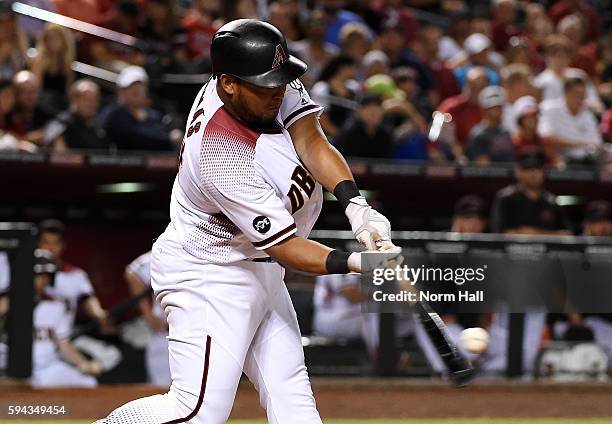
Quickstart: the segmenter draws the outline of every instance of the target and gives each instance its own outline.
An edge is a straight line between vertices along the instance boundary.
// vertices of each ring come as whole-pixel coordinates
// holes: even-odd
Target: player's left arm
[[[108,324],[108,315],[101,305],[98,298],[93,294],[91,294],[84,299],[82,305],[87,316],[97,321],[104,326]]]
[[[347,162],[337,149],[329,143],[322,130],[316,113],[310,113],[297,120],[288,127],[296,152],[314,178],[324,187],[335,195],[344,209],[355,237],[369,250],[385,250],[393,246],[391,239],[391,228],[388,219],[369,206],[365,198],[361,196]]]
[[[100,374],[101,370],[101,366],[97,361],[88,359],[73,346],[69,339],[65,339],[58,341],[58,348],[63,358],[68,362],[76,366],[84,374],[93,375],[95,376]]]

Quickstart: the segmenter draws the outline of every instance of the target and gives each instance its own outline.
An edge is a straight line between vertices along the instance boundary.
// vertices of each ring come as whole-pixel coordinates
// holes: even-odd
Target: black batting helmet
[[[212,72],[214,77],[224,73],[231,75],[259,87],[270,88],[278,87],[288,83],[298,78],[306,72],[308,66],[296,57],[289,55],[286,40],[282,33],[271,24],[254,19],[238,19],[223,25],[214,35],[211,46]]]

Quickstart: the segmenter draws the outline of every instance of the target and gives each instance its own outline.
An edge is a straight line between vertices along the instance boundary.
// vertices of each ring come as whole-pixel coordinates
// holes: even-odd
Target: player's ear
[[[235,78],[229,75],[225,74],[221,74],[219,81],[220,81],[221,87],[226,94],[231,95],[235,94],[236,90],[237,82]]]

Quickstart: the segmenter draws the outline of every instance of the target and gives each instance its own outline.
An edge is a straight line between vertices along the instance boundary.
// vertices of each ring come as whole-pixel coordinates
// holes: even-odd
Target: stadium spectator
[[[612,143],[612,107],[606,111],[601,120],[600,127],[600,131],[604,140],[608,143]]]
[[[104,25],[110,21],[115,11],[115,1],[111,0],[98,0],[94,1],[88,0],[52,0],[53,5],[58,13],[75,19],[98,25]]]
[[[105,131],[98,122],[98,112],[100,100],[100,89],[96,83],[87,79],[81,79],[73,84],[70,90],[70,108],[58,116],[46,129],[46,137],[51,138],[55,150],[69,150],[90,149],[105,150],[109,148],[110,144]]]
[[[65,110],[68,104],[67,99],[68,90],[74,81],[75,77],[72,65],[76,58],[74,38],[69,29],[55,24],[48,24],[39,38],[37,44],[37,54],[33,61],[31,69],[41,83],[42,87],[41,100],[50,108],[55,111]]]
[[[604,237],[612,237],[612,205],[610,202],[603,200],[597,200],[588,203],[585,209],[583,225],[583,234],[587,236]]]
[[[405,45],[410,45],[415,41],[416,36],[420,29],[420,26],[413,11],[405,4],[407,2],[400,0],[384,0],[378,3],[378,8],[375,2],[371,2],[379,19],[377,19],[375,23],[367,19],[366,20],[369,26],[379,33],[381,24],[389,19],[397,19],[400,27],[402,28]]]
[[[326,15],[327,25],[325,36],[325,41],[340,47],[340,34],[344,26],[350,23],[356,23],[365,24],[362,18],[356,14],[348,10],[344,9],[346,2],[345,0],[320,0],[320,4],[323,11]]]
[[[71,323],[74,322],[79,306],[82,307],[87,317],[96,321],[105,329],[109,328],[107,313],[102,307],[96,295],[89,279],[85,271],[65,261],[64,256],[66,245],[64,236],[65,228],[63,223],[54,219],[48,219],[39,223],[38,230],[38,248],[49,251],[57,263],[58,269],[53,287],[49,287],[47,291],[51,296],[62,299],[67,302],[68,311],[71,316]]]
[[[527,96],[531,96],[535,94],[534,86],[531,83],[531,74],[527,65],[515,63],[501,69],[502,84],[506,94],[506,103],[503,109],[503,125],[504,129],[513,134],[517,131],[517,120],[514,114],[514,103],[520,98]]]
[[[518,36],[510,38],[509,45],[504,54],[506,65],[525,65],[532,72],[539,73],[545,69],[545,64],[544,60],[536,48],[531,40],[524,36]]]
[[[536,148],[544,151],[547,157],[547,163],[555,165],[559,163],[559,158],[555,148],[551,143],[549,139],[540,136],[537,131],[539,118],[539,107],[537,101],[532,96],[525,96],[518,99],[513,106],[513,115],[516,120],[517,129],[512,135],[513,144],[516,152],[520,152],[529,148]]]
[[[302,40],[290,44],[290,49],[308,65],[308,71],[300,78],[307,88],[312,87],[314,83],[318,80],[320,73],[325,64],[340,52],[338,47],[324,40],[326,24],[326,19],[323,11],[314,11],[309,14],[306,26],[306,37]]]
[[[150,251],[139,256],[126,267],[124,275],[132,296],[140,296],[145,291],[151,295],[140,299],[138,304],[141,314],[148,324],[149,338],[146,350],[146,364],[149,383],[158,386],[168,387],[171,383],[168,355],[168,326],[163,309],[153,296],[151,285],[151,253]]]
[[[344,55],[340,55],[331,59],[322,70],[317,83],[312,87],[311,94],[312,99],[318,104],[325,108],[321,118],[321,125],[326,134],[332,137],[336,136],[339,128],[347,121],[352,114],[357,104],[356,101],[360,91],[359,85],[354,79],[356,71],[356,62],[351,58]]]
[[[546,160],[545,154],[539,149],[525,149],[519,153],[518,161],[515,171],[516,183],[502,189],[496,194],[493,205],[491,217],[491,224],[493,232],[512,234],[533,234],[566,235],[570,234],[568,221],[563,209],[555,204],[555,195],[545,190],[545,174],[544,167]]]
[[[391,76],[396,86],[404,95],[403,97],[406,101],[409,108],[409,117],[416,121],[417,128],[421,131],[425,131],[427,126],[427,120],[431,117],[434,110],[428,98],[421,95],[417,82],[418,77],[414,69],[406,67],[398,67],[391,71]]]
[[[79,57],[83,57],[84,61],[93,65],[118,72],[125,67],[129,65],[144,65],[146,60],[145,54],[137,49],[133,47],[100,38],[93,36],[84,36],[79,43]],[[110,29],[128,35],[135,37],[138,35],[140,13],[138,4],[133,0],[119,0],[115,14],[111,21],[106,25]]]
[[[603,107],[596,91],[591,82],[581,69],[569,68],[572,52],[570,49],[571,43],[565,36],[554,34],[546,39],[545,54],[547,68],[538,75],[534,80],[535,87],[542,91],[542,100],[551,100],[563,98],[564,93],[564,89],[563,85],[566,78],[584,78],[587,90],[586,95],[586,101],[588,106],[595,111],[601,111]]]
[[[234,1],[221,1],[221,9],[219,26],[235,19],[248,18],[258,18],[258,6],[256,0],[236,0]]]
[[[418,76],[417,81],[422,95],[430,96],[430,92],[433,88],[433,78],[428,68],[415,53],[408,49],[404,41],[402,29],[396,19],[389,19],[384,24],[375,43],[378,49],[382,50],[389,58],[390,68],[405,67],[413,68],[416,72]]]
[[[588,27],[587,35],[590,40],[596,40],[600,34],[601,22],[600,18],[595,10],[589,5],[587,1],[581,0],[559,0],[549,9],[549,15],[556,25],[566,16],[572,14],[577,14],[581,16],[586,20]]]
[[[99,375],[102,369],[100,364],[94,360],[90,360],[77,349],[70,340],[72,325],[72,316],[65,301],[61,298],[51,296],[47,293],[55,287],[57,266],[51,253],[38,248],[35,252],[36,259],[35,266],[34,288],[35,296],[33,315],[32,375],[31,380],[32,386],[37,388],[46,387],[96,387],[98,382],[94,376]]]
[[[459,94],[461,90],[457,81],[451,69],[446,65],[445,61],[441,60],[438,56],[440,42],[442,35],[442,31],[439,27],[429,24],[422,24],[418,33],[419,43],[415,44],[418,49],[421,61],[428,67],[434,83],[434,91],[436,96],[431,99],[432,103],[436,104],[448,98]]]
[[[361,73],[364,81],[365,80],[374,75],[381,74],[388,75],[390,71],[389,70],[389,60],[385,53],[380,50],[370,50],[363,58],[361,62]]]
[[[193,61],[208,61],[210,54],[210,47],[214,34],[218,28],[218,23],[215,21],[220,11],[221,5],[221,0],[197,0],[192,2],[191,7],[182,19],[181,23],[187,35],[186,43],[189,59]]]
[[[343,54],[352,58],[356,63],[360,63],[369,50],[372,43],[370,31],[365,24],[357,22],[352,22],[343,26],[340,32],[340,50]]]
[[[268,5],[268,17],[267,22],[273,25],[281,31],[286,38],[288,42],[295,41],[301,38],[300,27],[293,19],[292,10],[292,6],[289,1],[279,1],[277,0]]]
[[[505,52],[509,45],[509,42],[511,38],[520,34],[520,30],[516,24],[516,17],[517,13],[515,0],[494,0],[492,3],[492,13],[493,17],[492,26],[492,39],[495,50],[499,52]]]
[[[557,32],[566,37],[569,42],[570,51],[572,52],[570,66],[576,68],[582,69],[591,79],[597,81],[598,75],[596,67],[597,63],[597,44],[594,42],[585,42],[585,31],[583,18],[575,14],[564,17],[557,26]]]
[[[602,139],[598,129],[597,121],[592,113],[585,105],[585,99],[587,86],[583,78],[567,78],[564,83],[565,97],[560,99],[553,99],[542,102],[541,107],[542,114],[538,127],[538,133],[542,136],[548,138],[566,161],[575,162],[590,162],[596,158],[602,146]]]
[[[27,61],[26,50],[28,46],[27,39],[23,31],[19,28],[15,14],[12,12],[10,2],[5,2],[0,5],[0,80],[7,80],[12,78],[18,72],[26,67]]]
[[[440,39],[440,43],[438,51],[438,58],[443,61],[447,61],[453,58],[462,52],[462,47],[466,38],[470,35],[470,21],[469,14],[464,11],[449,15],[449,26],[446,34]]]
[[[502,127],[502,119],[503,107],[506,103],[506,94],[503,88],[496,86],[489,86],[482,90],[479,95],[479,103],[482,113],[483,120],[473,127],[466,145],[465,154],[472,162],[479,164],[487,164],[491,162],[510,162],[514,160],[514,151],[510,133]]]
[[[478,97],[482,89],[489,85],[487,75],[485,69],[477,67],[471,69],[467,75],[467,81],[463,89],[461,94],[448,98],[439,105],[438,110],[443,113],[449,113],[452,117],[453,134],[454,139],[450,141],[454,156],[456,160],[463,160],[464,156],[464,148],[471,130],[482,118],[481,110],[478,104]]]
[[[172,0],[149,0],[145,3],[147,19],[139,32],[139,36],[148,44],[148,54],[155,57],[164,70],[177,72],[181,71],[188,60],[188,54],[186,46],[187,35],[181,26],[176,3]]]
[[[382,104],[382,98],[378,95],[367,93],[361,99],[355,114],[340,130],[335,140],[335,144],[340,151],[346,156],[380,158],[391,157],[391,132],[383,125],[384,111]]]
[[[40,99],[40,84],[38,79],[32,72],[23,70],[17,73],[13,79],[13,85],[15,89],[16,97],[16,106],[10,124],[9,131],[17,137],[25,140],[39,146],[42,145],[44,137],[44,126],[51,120],[52,115],[44,106]]]
[[[487,222],[484,202],[480,197],[473,195],[467,195],[462,197],[455,203],[451,229],[452,232],[463,233],[484,233],[487,226]]]
[[[112,142],[120,150],[164,150],[171,151],[176,149],[177,143],[182,139],[182,132],[176,129],[169,130],[162,122],[162,117],[159,112],[150,108],[150,100],[147,93],[148,75],[142,67],[131,66],[124,69],[117,78],[118,98],[117,104],[109,106],[103,121],[103,126]]]
[[[36,150],[36,146],[24,140],[20,140],[8,131],[10,127],[13,112],[15,105],[15,95],[13,86],[11,80],[6,80],[4,81],[0,81],[0,151],[13,151],[15,150],[29,152]]]
[[[491,62],[490,58],[491,48],[491,41],[486,35],[479,33],[475,33],[466,38],[463,47],[466,54],[466,59],[464,63],[454,68],[454,74],[461,87],[465,85],[468,72],[472,69],[476,67],[484,69],[487,75],[490,85],[500,85],[500,79],[499,74]]]

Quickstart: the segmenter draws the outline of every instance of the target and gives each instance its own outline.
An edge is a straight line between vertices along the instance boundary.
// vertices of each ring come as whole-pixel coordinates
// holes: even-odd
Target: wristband
[[[353,180],[344,180],[337,184],[334,189],[333,193],[340,203],[345,210],[349,204],[351,199],[355,197],[361,196],[356,184]]]
[[[348,265],[348,260],[350,253],[338,250],[332,250],[328,255],[326,261],[326,269],[328,274],[346,274],[350,272]]]

